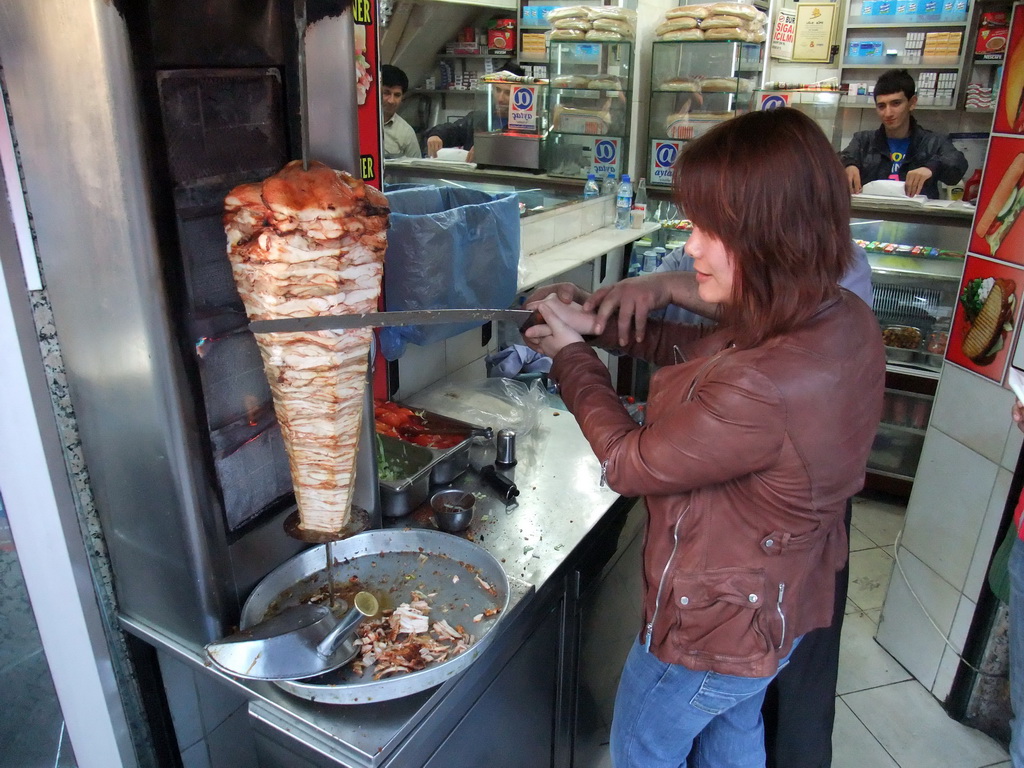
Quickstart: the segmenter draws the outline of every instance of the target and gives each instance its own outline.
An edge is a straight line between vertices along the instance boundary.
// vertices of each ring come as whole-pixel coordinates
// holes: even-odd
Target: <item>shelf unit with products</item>
[[[998,84],[1004,61],[1009,33],[1009,23],[1011,4],[1006,0],[976,0],[969,36],[971,42],[963,73],[964,89],[961,105],[968,112],[993,113],[998,95]]]
[[[670,188],[672,182],[671,169],[676,157],[686,142],[701,135],[715,125],[749,109],[762,65],[763,43],[694,40],[688,41],[671,41],[655,40],[652,44],[651,69],[651,93],[647,139],[648,145],[647,180],[652,187]]]
[[[633,82],[632,73],[632,42],[575,42],[554,40],[549,43],[548,74],[548,129],[545,141],[546,167],[549,175],[584,179],[592,172],[603,178],[611,171],[617,179],[625,172],[629,146]]]
[[[968,21],[973,10],[973,0],[852,0],[844,29],[840,63],[840,80],[846,95],[840,105],[855,108],[874,108],[872,88],[879,74],[887,69],[908,69],[917,83],[919,109],[954,109],[966,83],[962,75],[969,47],[967,43]]]

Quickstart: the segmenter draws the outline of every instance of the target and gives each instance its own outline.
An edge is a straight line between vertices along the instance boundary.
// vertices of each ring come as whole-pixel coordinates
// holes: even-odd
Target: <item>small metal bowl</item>
[[[438,528],[445,532],[456,533],[468,528],[473,518],[473,509],[475,502],[475,497],[470,493],[455,488],[436,492],[431,498],[430,503],[434,513],[434,518]]]

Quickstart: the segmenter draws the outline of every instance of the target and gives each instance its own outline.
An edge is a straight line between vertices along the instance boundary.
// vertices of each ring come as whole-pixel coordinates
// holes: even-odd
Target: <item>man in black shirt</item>
[[[849,181],[851,194],[859,194],[864,183],[881,179],[904,180],[906,194],[911,197],[922,194],[930,198],[939,198],[938,181],[952,185],[962,179],[967,169],[967,159],[952,144],[947,135],[934,133],[921,127],[911,114],[917,103],[915,82],[906,70],[888,70],[879,77],[874,90],[875,105],[882,124],[877,130],[857,132],[850,143],[840,154]]]

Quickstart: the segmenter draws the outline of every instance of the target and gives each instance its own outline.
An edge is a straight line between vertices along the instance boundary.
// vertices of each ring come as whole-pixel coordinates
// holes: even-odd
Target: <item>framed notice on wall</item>
[[[792,60],[804,62],[827,62],[831,61],[837,8],[837,3],[810,3],[802,2],[797,5]]]

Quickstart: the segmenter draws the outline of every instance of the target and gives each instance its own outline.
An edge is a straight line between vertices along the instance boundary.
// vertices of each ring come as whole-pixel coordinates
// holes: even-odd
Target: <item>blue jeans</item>
[[[626,660],[616,696],[611,734],[611,755],[614,768],[678,768],[685,765],[693,747],[690,763],[693,768],[764,768],[766,761],[761,706],[767,686],[776,675],[756,679],[709,672],[698,672],[679,665],[662,662],[638,641],[633,646]],[[788,655],[780,664],[780,669],[789,662]]]
[[[1009,669],[1011,702],[1012,708],[1010,755],[1013,768],[1024,768],[1024,542],[1018,538],[1014,543],[1009,560],[1010,590],[1009,629]]]

